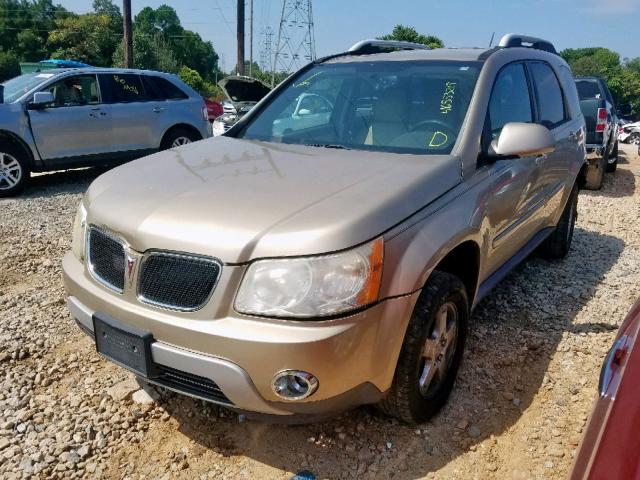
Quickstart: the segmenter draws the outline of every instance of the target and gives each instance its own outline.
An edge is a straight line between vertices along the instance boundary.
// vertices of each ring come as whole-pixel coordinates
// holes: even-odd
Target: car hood
[[[347,248],[376,237],[459,183],[460,179],[460,161],[457,157],[405,155],[331,149],[250,141],[224,137],[218,137],[152,155],[111,170],[94,181],[87,193],[88,222],[105,228],[123,237],[133,249],[142,252],[151,249],[178,251],[217,257],[227,263],[243,263],[255,258],[319,254]]]
[[[223,91],[228,100],[238,109],[243,106],[256,104],[258,102],[269,93],[271,89],[266,85],[255,78],[243,76],[231,76],[221,80],[217,83]]]

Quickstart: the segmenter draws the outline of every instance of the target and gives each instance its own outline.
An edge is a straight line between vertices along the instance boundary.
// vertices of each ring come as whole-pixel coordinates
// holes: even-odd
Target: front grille
[[[88,262],[90,271],[96,279],[106,286],[121,293],[124,287],[125,253],[123,244],[104,232],[92,226],[89,233],[88,248]]]
[[[151,379],[151,381],[171,389],[198,397],[232,406],[233,404],[224,394],[215,382],[207,378],[199,376],[172,368],[164,365],[156,364],[157,372],[158,376]]]
[[[138,296],[141,302],[166,308],[184,311],[193,311],[202,307],[208,300],[218,280],[221,270],[220,261],[210,258],[162,252],[153,252],[144,257],[140,270],[138,288]]]

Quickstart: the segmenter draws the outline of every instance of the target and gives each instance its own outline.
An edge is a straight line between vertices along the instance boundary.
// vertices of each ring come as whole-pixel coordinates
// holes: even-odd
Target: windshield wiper
[[[305,144],[306,146],[317,147],[325,148],[338,149],[350,150],[351,149],[343,145],[335,144],[329,144],[317,143],[315,144]]]

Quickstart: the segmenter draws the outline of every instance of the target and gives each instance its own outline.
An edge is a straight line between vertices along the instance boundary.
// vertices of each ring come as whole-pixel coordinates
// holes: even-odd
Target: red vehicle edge
[[[606,357],[600,376],[599,393],[574,463],[571,480],[595,479],[618,480],[640,480],[640,346],[637,341],[640,328],[640,299],[627,315],[620,329],[613,346]]]

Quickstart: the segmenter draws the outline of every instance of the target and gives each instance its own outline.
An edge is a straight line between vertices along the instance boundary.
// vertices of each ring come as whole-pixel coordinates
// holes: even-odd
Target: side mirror
[[[625,116],[631,115],[632,112],[632,108],[631,104],[621,104],[623,105],[619,105],[617,109],[619,114]]]
[[[492,141],[490,148],[490,154],[493,156],[508,157],[518,157],[537,156],[553,152],[556,148],[554,139],[550,131],[542,125],[529,123],[519,123],[514,122],[505,124],[498,138]]]
[[[312,114],[310,113],[312,112],[308,109],[302,108],[298,110],[297,115],[300,116],[304,116]]]
[[[46,92],[37,92],[34,94],[33,101],[29,105],[30,108],[35,109],[39,109],[43,108],[47,105],[53,103],[54,99],[52,92],[44,91]]]

